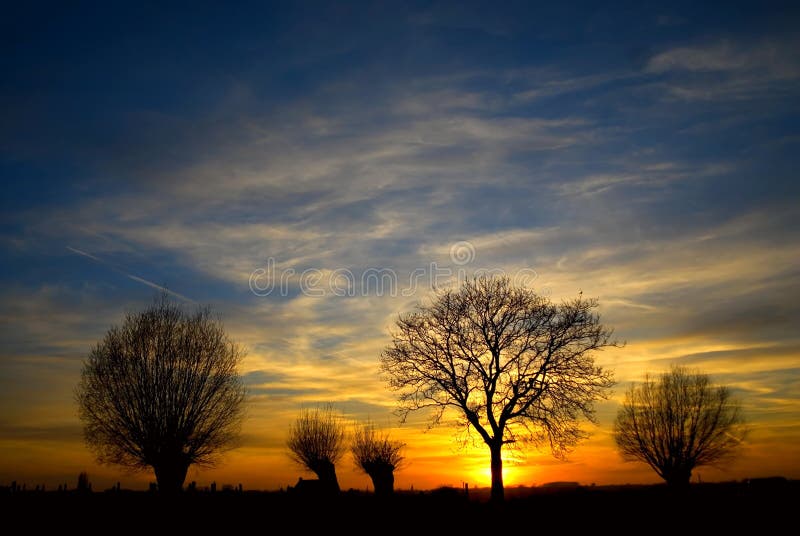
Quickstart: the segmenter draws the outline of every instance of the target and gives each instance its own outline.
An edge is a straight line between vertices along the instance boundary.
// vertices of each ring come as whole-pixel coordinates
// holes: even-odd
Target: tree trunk
[[[504,499],[503,470],[502,457],[501,455],[502,443],[498,442],[489,445],[491,454],[491,474],[492,478],[491,499],[494,502],[502,502]]]
[[[690,484],[692,470],[679,467],[674,469],[667,474],[665,479],[669,489],[678,492],[682,492],[688,489]]]
[[[166,494],[172,494],[179,493],[182,489],[188,469],[188,464],[181,462],[159,464],[154,466],[154,470],[158,486],[159,492]]]
[[[314,470],[318,477],[322,486],[324,487],[327,492],[338,493],[340,490],[334,464],[328,461],[329,462],[324,462],[317,466]]]
[[[372,471],[369,475],[372,480],[376,496],[389,496],[393,494],[394,477],[392,469],[387,467]]]

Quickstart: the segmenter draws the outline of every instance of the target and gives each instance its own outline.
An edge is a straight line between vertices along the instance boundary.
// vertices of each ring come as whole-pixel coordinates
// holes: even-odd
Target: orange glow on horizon
[[[245,372],[261,370],[283,372],[278,383],[255,384],[265,394],[254,394],[249,401],[248,417],[243,426],[243,445],[223,456],[222,463],[215,469],[191,468],[187,480],[202,486],[242,483],[246,489],[276,490],[315,476],[291,464],[285,450],[285,433],[300,408],[318,404],[320,395],[332,400],[341,410],[349,431],[356,422],[369,418],[405,444],[406,465],[394,475],[397,489],[431,489],[441,486],[487,487],[492,485],[488,449],[478,438],[465,449],[453,435],[459,431],[445,423],[427,431],[427,415],[413,415],[401,426],[393,412],[396,396],[374,377],[374,357],[386,341],[379,339],[365,341],[351,352],[347,360],[327,360],[311,366],[304,360],[281,363],[255,352],[248,355]],[[794,448],[800,441],[800,427],[797,423],[798,404],[790,389],[781,394],[770,375],[799,360],[795,348],[744,347],[749,359],[742,363],[726,355],[731,349],[710,339],[688,340],[631,341],[625,348],[601,354],[599,363],[614,369],[619,383],[608,401],[597,404],[597,425],[586,425],[590,438],[578,444],[566,460],[554,460],[547,447],[524,446],[523,454],[511,448],[504,449],[504,482],[507,487],[539,485],[551,481],[573,481],[585,484],[659,483],[659,478],[643,463],[624,463],[617,453],[610,434],[618,402],[630,380],[639,380],[644,371],[656,372],[685,355],[702,354],[706,360],[702,366],[711,376],[737,373],[726,383],[750,395],[742,397],[744,409],[752,424],[752,432],[737,459],[723,470],[703,467],[693,473],[704,482],[779,475],[800,478],[800,464]],[[15,481],[54,487],[65,482],[72,486],[79,472],[88,471],[96,489],[106,489],[118,482],[130,489],[145,489],[154,478],[151,472],[130,473],[121,468],[99,466],[84,446],[73,405],[63,403],[70,398],[75,379],[67,375],[47,373],[48,390],[41,392],[36,404],[18,409],[18,420],[54,426],[51,437],[25,432],[0,438],[0,486]],[[336,468],[342,489],[371,489],[370,479],[355,469],[348,454]]]

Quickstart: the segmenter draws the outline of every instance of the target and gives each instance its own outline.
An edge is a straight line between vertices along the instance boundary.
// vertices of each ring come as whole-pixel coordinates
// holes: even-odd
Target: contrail
[[[71,251],[80,255],[85,256],[98,262],[109,265],[109,263],[106,262],[102,260],[97,257],[90,254],[84,251],[73,248],[69,246],[66,246],[67,249]]]
[[[109,267],[116,272],[132,280],[161,291],[187,302],[196,303],[195,301],[188,297],[145,279],[132,274],[118,266],[79,249],[69,246],[65,246],[68,250],[79,255],[84,256],[104,265]]]

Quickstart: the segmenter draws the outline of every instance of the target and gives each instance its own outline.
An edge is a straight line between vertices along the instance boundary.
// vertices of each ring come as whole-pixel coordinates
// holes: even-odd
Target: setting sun
[[[510,466],[506,464],[503,469],[503,474],[504,484],[507,486],[531,485],[534,483],[528,478],[530,475],[526,469],[520,467]],[[488,460],[487,458],[485,467],[473,469],[470,475],[471,478],[467,481],[471,486],[486,487],[491,486],[492,475]]]

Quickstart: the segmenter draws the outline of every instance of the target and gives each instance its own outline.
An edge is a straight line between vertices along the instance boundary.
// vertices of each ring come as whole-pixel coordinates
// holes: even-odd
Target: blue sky
[[[334,400],[349,419],[369,416],[392,428],[392,396],[377,377],[377,360],[393,318],[427,295],[427,287],[409,296],[305,296],[294,276],[289,295],[256,296],[250,289],[251,274],[273,258],[279,271],[392,269],[402,278],[433,263],[455,269],[450,247],[466,240],[475,254],[466,269],[535,270],[533,287],[558,299],[581,292],[600,298],[603,317],[629,345],[600,359],[616,371],[620,386],[678,361],[700,367],[738,389],[757,425],[739,473],[777,470],[800,477],[800,465],[769,465],[768,447],[800,440],[800,341],[797,336],[800,242],[797,168],[800,145],[800,11],[789,3],[616,3],[615,7],[570,3],[420,3],[332,4],[320,3],[187,4],[182,6],[32,3],[8,8],[0,24],[0,174],[2,181],[0,292],[0,438],[0,480],[79,470],[89,464],[71,398],[85,353],[124,312],[145,306],[160,285],[194,302],[211,304],[249,353],[244,365],[253,392],[243,447],[226,466],[226,475],[251,474],[251,463],[259,467],[256,485],[277,486],[296,473],[281,455],[284,425],[303,406]],[[538,477],[544,458],[520,462],[520,478],[647,480],[615,457],[607,433],[616,400],[600,408],[600,426],[578,459]],[[409,425],[395,431],[446,457],[450,430],[421,436]],[[46,465],[54,448],[69,452],[69,463]],[[598,469],[590,460],[613,460],[615,467]],[[117,479],[113,470],[90,467],[104,478]],[[415,474],[430,470],[421,453]]]

